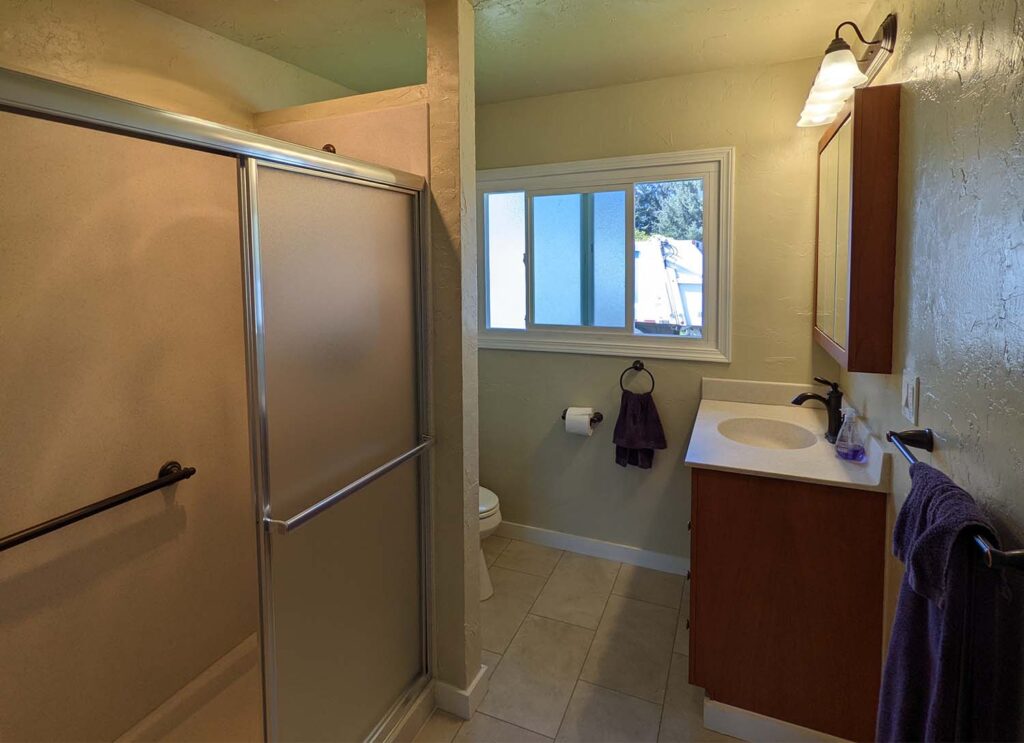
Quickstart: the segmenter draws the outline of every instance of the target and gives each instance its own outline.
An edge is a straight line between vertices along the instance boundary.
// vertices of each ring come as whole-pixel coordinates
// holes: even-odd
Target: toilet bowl
[[[481,486],[479,490],[479,514],[480,522],[479,527],[481,543],[480,551],[480,600],[485,600],[493,596],[493,589],[482,546],[482,541],[495,532],[501,522],[500,504],[497,495],[489,489]]]

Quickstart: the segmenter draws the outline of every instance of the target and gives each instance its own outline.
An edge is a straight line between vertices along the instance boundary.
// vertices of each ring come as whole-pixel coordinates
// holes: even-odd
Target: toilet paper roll
[[[591,420],[595,410],[591,407],[568,407],[565,416],[565,431],[569,434],[587,436],[591,436],[593,432]]]

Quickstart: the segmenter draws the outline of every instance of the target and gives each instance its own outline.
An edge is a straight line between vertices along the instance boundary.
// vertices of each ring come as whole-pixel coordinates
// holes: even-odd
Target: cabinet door
[[[711,699],[850,740],[869,740],[873,737],[882,657],[882,614],[885,518],[885,494],[723,472],[695,469],[693,473],[693,514],[690,682],[704,688]]]

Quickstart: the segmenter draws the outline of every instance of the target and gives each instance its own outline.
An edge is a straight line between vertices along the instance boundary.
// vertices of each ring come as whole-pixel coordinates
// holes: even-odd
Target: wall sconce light
[[[865,39],[857,25],[851,21],[845,21],[837,27],[833,39],[827,48],[797,125],[801,127],[815,127],[831,123],[842,109],[853,94],[854,88],[867,84],[875,77],[894,50],[896,34],[896,14],[889,14],[882,23],[872,41]],[[868,47],[860,61],[855,57],[849,45],[839,34],[844,26],[852,27],[860,41]]]

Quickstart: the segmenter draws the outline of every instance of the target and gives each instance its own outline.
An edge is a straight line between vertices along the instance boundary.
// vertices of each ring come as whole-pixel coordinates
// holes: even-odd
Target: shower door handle
[[[273,519],[269,515],[264,518],[264,523],[268,529],[272,529],[281,535],[292,531],[398,467],[404,463],[419,456],[430,448],[434,442],[432,437],[423,436],[421,443],[412,449],[380,466],[367,474],[328,496],[288,519],[284,520]]]

